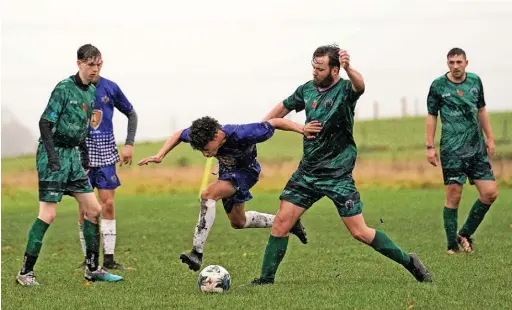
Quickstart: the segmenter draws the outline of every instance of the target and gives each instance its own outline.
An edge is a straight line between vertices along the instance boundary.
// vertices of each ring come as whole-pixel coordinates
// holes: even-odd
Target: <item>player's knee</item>
[[[102,209],[101,205],[97,202],[92,202],[87,205],[87,209],[85,211],[85,216],[89,218],[96,218],[100,216],[101,214]]]
[[[355,230],[351,231],[351,233],[352,237],[356,240],[362,242],[366,244],[370,244],[371,242],[368,235],[365,231],[361,230]]]
[[[480,195],[480,199],[483,203],[490,204],[494,203],[498,196],[498,192],[497,189],[494,189],[484,192]]]
[[[102,209],[102,214],[105,216],[110,215],[108,216],[112,216],[114,213],[114,199],[112,198],[108,198],[110,199],[103,200],[101,205]]]
[[[203,200],[212,199],[216,198],[214,196],[214,193],[209,188],[205,188],[201,193],[201,199]]]
[[[274,222],[272,226],[271,234],[276,237],[285,237],[288,233],[292,226],[292,220],[287,218],[283,216],[277,216],[275,217]]]
[[[233,219],[235,220],[231,220],[231,227],[234,229],[243,229],[245,225],[245,219]]]
[[[461,198],[461,193],[460,191],[452,190],[453,191],[449,191],[447,195],[447,204],[449,204],[449,206],[457,207],[459,205]]]

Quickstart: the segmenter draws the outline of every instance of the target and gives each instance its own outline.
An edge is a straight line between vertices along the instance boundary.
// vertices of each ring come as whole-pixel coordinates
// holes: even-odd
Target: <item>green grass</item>
[[[423,117],[388,119],[364,121],[357,121],[354,130],[354,136],[359,149],[359,158],[380,160],[409,159],[424,160],[425,125]],[[267,142],[258,145],[259,160],[263,162],[299,161],[302,152],[301,136],[294,133],[278,131],[274,137]],[[512,112],[490,113],[491,122],[497,141],[497,155],[512,158]],[[187,145],[181,144],[167,157],[163,164],[173,166],[204,165],[204,157],[198,152],[194,151]],[[35,170],[35,161],[34,156],[22,156],[24,157],[2,159],[2,172],[10,172],[22,170]],[[134,156],[137,161],[144,157],[156,154],[164,142],[145,143],[141,142],[137,144],[134,150]],[[439,127],[436,135],[439,142],[440,130]],[[508,122],[506,131],[504,125],[506,120]],[[502,139],[508,137],[507,141]]]
[[[292,237],[274,286],[258,287],[243,286],[259,274],[262,257],[269,233],[268,229],[235,230],[230,227],[219,203],[217,213],[217,219],[205,249],[205,264],[221,264],[232,274],[232,289],[225,295],[208,295],[199,292],[196,286],[197,273],[192,272],[178,260],[179,252],[190,249],[193,229],[197,219],[198,207],[197,197],[184,195],[160,196],[117,197],[118,243],[116,251],[118,260],[134,269],[121,272],[127,281],[113,284],[99,283],[85,287],[82,272],[76,269],[82,258],[77,231],[77,211],[73,200],[68,198],[59,206],[57,219],[48,231],[36,270],[41,287],[25,288],[14,285],[14,277],[20,266],[29,227],[37,214],[37,194],[19,192],[2,195],[2,305],[4,309],[224,309],[389,309],[512,309],[512,287],[509,282],[512,271],[512,229],[508,227],[512,220],[512,189],[502,189],[500,197],[477,232],[474,253],[446,256],[442,219],[443,192],[439,190],[365,190],[362,194],[365,204],[364,212],[368,225],[381,229],[406,250],[417,252],[432,271],[434,282],[430,284],[417,283],[403,268],[351,238],[342,225],[332,204],[327,200],[322,200],[303,217],[310,243],[304,246]],[[277,207],[277,193],[257,194],[249,206],[257,211],[274,212]],[[465,190],[459,213],[459,224],[463,221],[477,195],[473,187]]]

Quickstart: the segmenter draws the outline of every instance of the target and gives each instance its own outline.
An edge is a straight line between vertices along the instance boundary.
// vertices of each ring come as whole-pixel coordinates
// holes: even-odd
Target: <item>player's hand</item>
[[[491,160],[495,153],[495,144],[494,140],[486,140],[486,145],[489,158]]]
[[[317,134],[322,130],[322,125],[319,121],[315,120],[313,120],[305,125],[303,129],[304,135],[307,139],[315,139]]]
[[[131,165],[133,158],[133,146],[131,145],[125,145],[122,150],[121,153],[121,157],[120,166],[124,166],[122,165],[125,164]]]
[[[147,157],[141,160],[136,164],[139,166],[147,165],[150,163],[157,163],[157,164],[162,162],[163,158],[160,157],[156,155],[152,155],[154,156]]]
[[[339,61],[342,68],[346,70],[349,68],[350,64],[350,56],[346,50],[340,50],[338,54],[339,54]]]
[[[427,150],[427,159],[430,164],[434,166],[437,166],[439,162],[439,158],[437,152],[435,148],[433,148]]]
[[[48,167],[49,167],[51,171],[56,172],[56,171],[60,171],[61,167],[60,165],[60,161],[58,157],[56,158],[49,158],[48,161]]]

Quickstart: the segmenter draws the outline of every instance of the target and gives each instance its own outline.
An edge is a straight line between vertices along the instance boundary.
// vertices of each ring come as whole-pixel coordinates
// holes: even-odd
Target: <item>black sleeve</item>
[[[52,129],[54,125],[54,123],[50,122],[49,121],[42,118],[41,118],[39,122],[39,126],[41,137],[42,142],[47,152],[49,160],[50,159],[54,159],[58,158],[58,156],[56,152],[54,147],[54,143],[52,133]]]
[[[85,140],[83,143],[79,145],[80,155],[82,166],[85,170],[88,170],[90,167],[90,162],[89,157],[88,150]]]
[[[128,145],[134,145],[134,142],[137,128],[138,118],[136,113],[134,109],[133,108],[131,112],[127,114],[128,119],[127,132],[127,136],[125,144]]]

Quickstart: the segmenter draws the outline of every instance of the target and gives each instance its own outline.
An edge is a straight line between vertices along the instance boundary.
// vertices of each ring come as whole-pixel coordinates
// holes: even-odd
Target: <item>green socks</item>
[[[83,231],[86,247],[86,260],[87,268],[91,271],[96,271],[99,266],[99,250],[100,242],[99,225],[91,222],[84,218],[83,227]]]
[[[261,279],[273,280],[277,271],[279,265],[286,253],[289,237],[275,237],[271,235],[268,241],[264,256],[262,269],[261,274]]]
[[[406,267],[410,264],[410,256],[399,247],[382,231],[377,230],[374,238],[370,245],[372,247],[377,251],[383,255]]]
[[[29,232],[27,245],[25,253],[22,267],[20,273],[22,274],[26,274],[32,271],[36,262],[42,246],[42,242],[44,235],[50,224],[46,223],[38,218],[37,218],[33,224]]]
[[[490,207],[490,205],[485,205],[479,200],[477,200],[472,207],[466,221],[459,232],[460,235],[468,238],[473,235],[476,230],[480,224],[483,220],[486,214]]]
[[[457,209],[452,209],[445,206],[443,212],[444,227],[446,234],[447,242],[447,246],[448,250],[458,250],[457,235]]]

